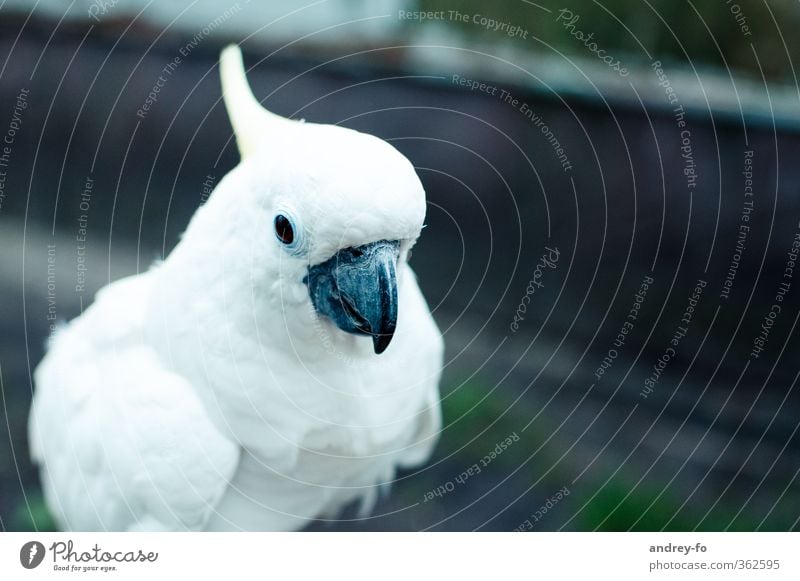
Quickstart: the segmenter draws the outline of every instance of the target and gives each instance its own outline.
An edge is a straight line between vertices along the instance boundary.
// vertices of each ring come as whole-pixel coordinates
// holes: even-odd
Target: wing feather
[[[169,530],[202,529],[220,500],[235,471],[240,453],[237,446],[217,432],[200,401],[187,381],[164,367],[159,355],[142,339],[140,327],[149,286],[149,273],[115,282],[99,292],[96,302],[83,315],[52,338],[47,355],[35,373],[36,389],[29,427],[33,458],[40,464],[47,502],[61,527],[68,530],[99,530],[154,529]]]

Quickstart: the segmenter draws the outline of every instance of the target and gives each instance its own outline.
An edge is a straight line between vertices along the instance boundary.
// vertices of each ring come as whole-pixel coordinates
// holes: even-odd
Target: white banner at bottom
[[[419,579],[555,579],[598,578],[621,579],[800,580],[800,534],[789,533],[314,533],[0,533],[0,579],[61,579],[121,581],[147,579],[225,578],[234,581],[254,579],[396,580]]]

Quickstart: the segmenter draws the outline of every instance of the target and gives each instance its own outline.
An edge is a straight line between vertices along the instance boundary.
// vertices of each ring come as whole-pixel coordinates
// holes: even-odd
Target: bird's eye
[[[278,214],[275,218],[274,222],[275,232],[278,239],[285,245],[290,245],[294,242],[295,236],[294,228],[290,219],[286,216],[282,214]]]

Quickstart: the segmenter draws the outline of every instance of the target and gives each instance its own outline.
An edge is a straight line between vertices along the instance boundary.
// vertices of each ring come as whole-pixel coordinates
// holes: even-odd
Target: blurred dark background
[[[0,527],[8,531],[52,528],[28,451],[26,430],[32,371],[42,356],[51,324],[76,317],[106,282],[146,269],[175,245],[193,212],[205,200],[204,182],[215,183],[239,161],[221,100],[216,61],[224,43],[242,42],[254,92],[278,114],[349,126],[388,139],[415,163],[428,195],[428,224],[411,260],[447,343],[447,364],[442,387],[445,429],[431,464],[403,475],[368,520],[346,513],[339,522],[315,523],[311,528],[343,530],[791,530],[800,527],[797,324],[800,313],[800,281],[784,276],[800,226],[800,98],[795,69],[800,11],[797,3],[581,2],[329,1],[299,9],[290,3],[199,2],[191,6],[122,1],[44,4],[32,12],[27,2],[7,2],[0,11],[0,140],[13,131],[0,182],[0,379],[3,407],[0,453]],[[646,384],[680,326],[688,327],[654,385]],[[148,111],[141,110],[160,74],[177,57],[181,58]],[[775,304],[781,306],[762,351],[754,354],[754,344]],[[688,326],[681,322],[699,279],[705,283]],[[87,229],[85,262],[78,259],[81,228]],[[633,323],[623,343],[615,342],[626,320]],[[462,78],[485,83],[484,91],[457,81]],[[406,13],[435,11],[423,21]],[[635,321],[627,317],[635,303],[641,306]]]

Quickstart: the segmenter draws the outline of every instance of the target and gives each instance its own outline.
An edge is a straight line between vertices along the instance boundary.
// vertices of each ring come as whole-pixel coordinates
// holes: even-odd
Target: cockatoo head
[[[235,204],[234,216],[240,227],[249,230],[249,254],[259,263],[258,276],[269,282],[264,291],[280,304],[285,317],[291,316],[291,310],[313,307],[315,313],[326,318],[342,332],[372,337],[375,354],[384,352],[393,336],[398,316],[398,265],[407,259],[408,252],[422,230],[425,213],[425,193],[411,163],[393,147],[379,138],[338,126],[308,123],[286,119],[264,109],[249,89],[239,48],[231,45],[222,52],[221,71],[224,99],[243,161],[219,184],[211,198],[219,205]]]

